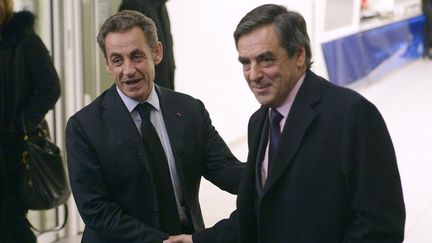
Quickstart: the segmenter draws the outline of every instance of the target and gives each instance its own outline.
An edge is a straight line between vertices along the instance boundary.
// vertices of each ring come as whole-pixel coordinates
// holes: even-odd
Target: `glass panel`
[[[97,11],[98,19],[97,28],[95,31],[95,37],[98,33],[100,27],[108,17],[116,12],[121,3],[121,0],[98,0],[98,7]],[[105,60],[103,55],[98,46],[97,45],[98,53],[97,57],[99,58],[98,64],[99,62],[99,69],[98,67],[100,78],[99,82],[100,86],[100,91],[103,91],[109,88],[114,82],[112,78],[106,70],[105,65]],[[96,42],[95,38],[92,42]]]
[[[95,42],[94,25],[95,27],[94,10],[95,6],[94,1],[90,0],[82,0],[82,10],[83,18],[82,22],[83,44],[83,67],[84,75],[83,73],[84,85],[84,99],[86,104],[91,100],[95,99],[97,92],[96,87],[96,81],[95,68],[96,64],[94,60],[95,60]]]
[[[106,71],[104,63],[104,58],[96,41],[96,37],[100,27],[105,20],[112,14],[116,12],[122,0],[100,0],[96,1],[90,0],[82,0],[83,19],[82,23],[83,37],[83,56],[84,84],[84,100],[86,105],[97,97],[101,92],[110,87],[113,83],[111,76]]]

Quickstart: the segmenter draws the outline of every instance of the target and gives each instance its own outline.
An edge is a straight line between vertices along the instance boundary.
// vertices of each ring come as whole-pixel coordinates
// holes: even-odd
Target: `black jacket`
[[[90,104],[78,112],[69,119],[66,130],[66,143],[70,183],[77,207],[86,226],[83,235],[82,242],[100,243],[140,242],[145,243],[161,242],[169,236],[159,229],[158,205],[150,158],[146,148],[130,114],[113,85]],[[202,102],[187,95],[156,86],[163,115],[178,173],[188,217],[195,233],[205,228],[198,198],[201,176],[205,178],[220,188],[232,193],[237,192],[242,172],[245,165],[237,161],[213,126],[208,113]]]
[[[15,14],[0,31],[0,105],[0,122],[2,130],[13,128],[13,123],[18,118],[20,113],[23,113],[28,126],[32,128],[41,122],[48,111],[53,108],[60,95],[60,87],[59,78],[53,65],[51,58],[47,49],[40,38],[34,33],[34,21],[35,17],[29,12],[24,11]]]
[[[247,168],[243,176],[237,199],[239,243],[293,242],[298,243],[335,242],[402,242],[404,237],[405,209],[401,185],[394,148],[383,118],[375,106],[357,93],[334,85],[308,70],[305,79],[296,97],[284,126],[264,188],[257,190],[256,169],[264,154],[266,137],[260,132],[266,128],[268,109],[262,107],[251,116],[248,129],[248,142],[249,150]]]
[[[47,49],[40,38],[34,33],[34,24],[35,18],[31,12],[23,11],[14,14],[5,25],[0,26],[0,140],[1,149],[5,156],[11,157],[8,153],[13,150],[15,154],[21,151],[16,151],[22,141],[21,127],[20,122],[20,115],[23,113],[27,128],[30,131],[40,123],[48,111],[53,108],[60,95],[60,87],[59,78],[53,65],[52,60]],[[12,161],[9,159],[4,163],[17,164],[17,161]]]

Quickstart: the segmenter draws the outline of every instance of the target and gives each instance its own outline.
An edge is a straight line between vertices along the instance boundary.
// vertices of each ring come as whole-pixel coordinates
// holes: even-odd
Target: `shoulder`
[[[318,101],[311,106],[314,111],[323,119],[328,119],[334,122],[339,121],[358,123],[360,121],[364,119],[369,120],[363,122],[370,122],[374,120],[381,122],[383,119],[381,113],[375,105],[360,93],[348,87],[339,86],[330,82],[325,79],[315,75],[315,77],[311,80],[309,85],[307,88],[311,90],[315,90],[315,94],[317,93],[319,97]],[[305,92],[304,96],[309,96],[311,92]]]
[[[173,105],[177,106],[182,105],[180,106],[189,105],[193,105],[202,104],[202,102],[198,99],[190,95],[180,92],[171,90],[161,86],[155,85],[156,89],[156,90],[161,101]]]
[[[348,108],[359,104],[372,105],[366,98],[355,90],[351,89],[352,88],[337,85],[329,81],[322,77],[317,75],[311,71],[309,71],[305,80],[305,85],[306,93],[317,92],[322,100],[323,103],[333,106],[336,108],[338,107],[343,108],[343,107]],[[309,91],[313,89],[315,91]]]
[[[106,90],[94,100],[90,103],[85,106],[75,113],[69,120],[74,119],[78,120],[81,123],[85,123],[85,124],[94,122],[101,114],[103,109],[103,105],[102,104],[109,91],[110,90]]]
[[[3,34],[5,38],[23,38],[33,33],[34,33],[34,29],[35,17],[31,12],[27,11],[23,11],[15,13],[14,14],[5,27],[3,31]]]
[[[183,114],[188,114],[188,116],[191,120],[189,121],[197,122],[209,119],[210,115],[202,101],[190,95],[168,89],[156,85],[156,90],[157,90],[161,107],[164,112],[173,112]]]

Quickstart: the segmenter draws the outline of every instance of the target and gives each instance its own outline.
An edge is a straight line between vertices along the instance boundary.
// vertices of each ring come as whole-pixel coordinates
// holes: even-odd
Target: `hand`
[[[193,243],[191,235],[182,234],[182,235],[171,236],[167,239],[162,242],[164,243]]]

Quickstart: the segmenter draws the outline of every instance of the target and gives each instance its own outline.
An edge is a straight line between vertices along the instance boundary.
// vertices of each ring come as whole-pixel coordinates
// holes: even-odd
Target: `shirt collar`
[[[285,119],[287,117],[296,96],[305,78],[306,74],[306,72],[305,72],[298,81],[295,85],[290,93],[283,103],[278,107],[275,108],[284,116]]]
[[[117,86],[116,88],[118,93],[123,102],[127,108],[129,112],[132,112],[139,103],[140,105],[141,102],[135,100],[129,97],[122,93],[120,89]],[[155,89],[155,88],[154,84],[153,87],[148,97],[143,103],[146,102],[150,103],[157,111],[160,111],[160,105],[157,93]]]

